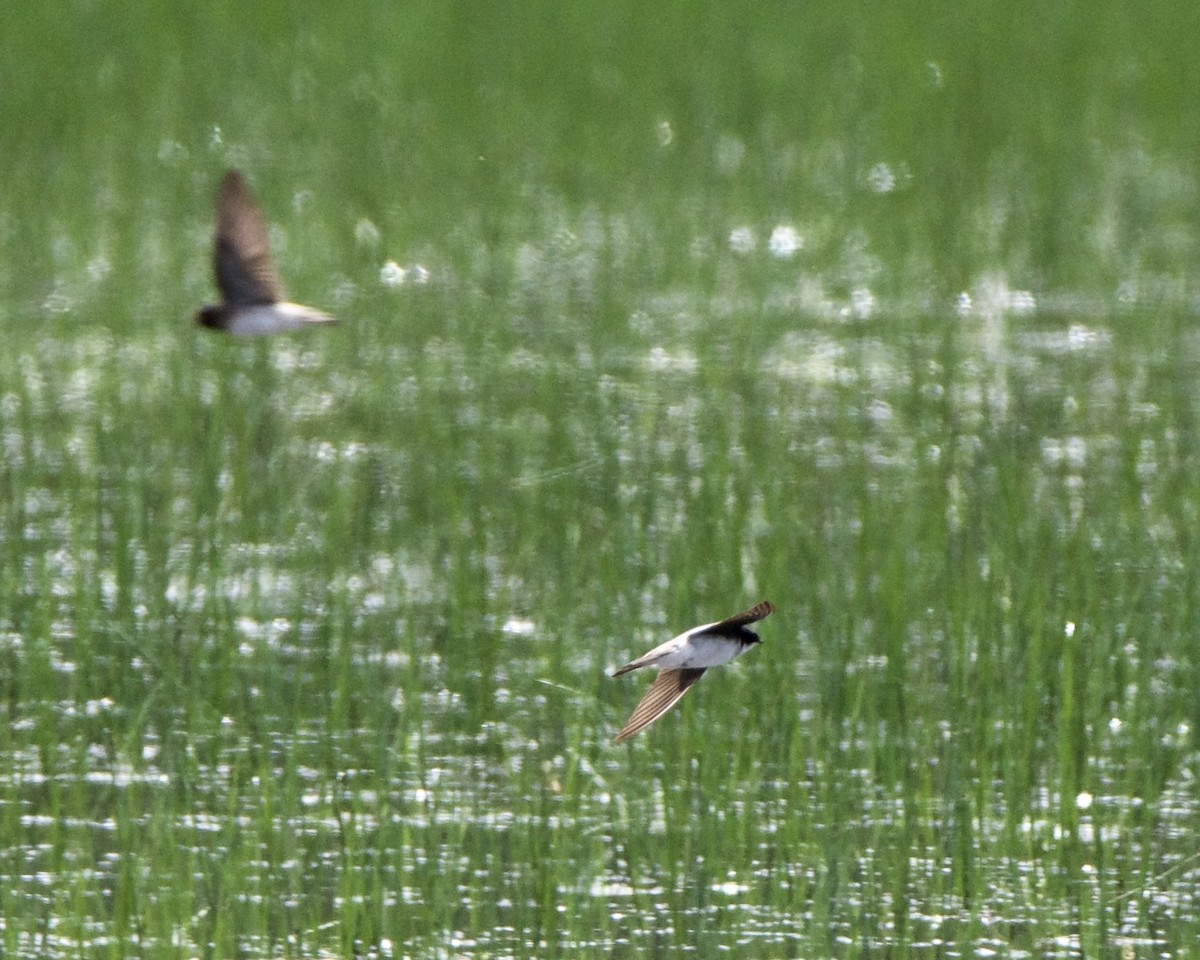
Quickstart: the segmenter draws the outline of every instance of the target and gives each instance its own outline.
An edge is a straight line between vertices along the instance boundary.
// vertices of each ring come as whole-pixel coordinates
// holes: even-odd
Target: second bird
[[[320,324],[336,323],[335,318],[318,310],[288,301],[270,254],[267,225],[250,189],[239,171],[229,170],[224,177],[216,194],[217,223],[214,244],[215,279],[222,297],[221,304],[205,306],[196,315],[196,321],[202,326],[236,335],[250,336],[292,331]]]
[[[650,725],[674,705],[708,668],[727,663],[761,640],[748,626],[769,616],[775,610],[771,602],[763,601],[741,614],[716,622],[695,627],[669,640],[614,672],[614,677],[645,667],[656,666],[659,672],[628,721],[615,740],[619,743],[633,736]]]

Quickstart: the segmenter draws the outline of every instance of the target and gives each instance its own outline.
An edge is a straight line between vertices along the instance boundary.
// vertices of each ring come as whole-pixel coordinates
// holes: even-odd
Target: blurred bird
[[[214,248],[215,280],[222,297],[220,305],[207,305],[196,313],[196,322],[203,326],[236,335],[251,336],[296,330],[315,325],[337,323],[334,317],[309,307],[288,302],[270,254],[267,226],[251,191],[239,171],[229,170],[223,178],[216,194],[217,221]]]
[[[767,617],[775,611],[771,602],[763,601],[742,613],[724,620],[695,627],[667,641],[617,670],[612,676],[617,677],[640,668],[654,666],[660,671],[624,727],[617,735],[616,742],[620,743],[649,726],[675,704],[708,668],[729,662],[760,641],[758,635],[746,627]]]

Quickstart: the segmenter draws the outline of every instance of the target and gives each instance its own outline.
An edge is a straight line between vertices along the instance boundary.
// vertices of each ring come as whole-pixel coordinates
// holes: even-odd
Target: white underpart
[[[230,315],[227,332],[235,335],[252,336],[297,330],[314,324],[333,322],[334,318],[312,308],[289,302],[279,302],[274,304],[239,307]]]
[[[694,636],[714,624],[705,624],[688,631],[661,644],[633,662],[639,667],[652,666],[663,669],[710,667],[728,663],[745,650],[746,646],[739,641],[717,636]]]

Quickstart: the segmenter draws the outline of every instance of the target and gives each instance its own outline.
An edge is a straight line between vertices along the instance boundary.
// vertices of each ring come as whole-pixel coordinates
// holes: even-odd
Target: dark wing
[[[764,619],[773,613],[775,608],[769,601],[763,601],[744,612],[711,625],[702,632],[706,634],[711,633],[721,634],[729,632]]]
[[[216,200],[217,222],[214,253],[216,282],[225,301],[234,307],[274,303],[287,299],[270,255],[267,225],[253,196],[240,173],[231,169],[223,179],[218,189]]]
[[[633,736],[650,725],[675,704],[699,678],[705,672],[705,668],[685,668],[674,670],[662,670],[654,680],[624,727],[617,736],[615,742],[619,743]]]

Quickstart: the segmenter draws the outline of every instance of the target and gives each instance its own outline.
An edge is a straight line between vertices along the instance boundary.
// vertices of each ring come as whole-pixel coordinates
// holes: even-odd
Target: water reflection
[[[1032,296],[995,281],[927,319],[893,318],[877,293],[791,277],[757,303],[789,316],[743,356],[717,321],[740,316],[738,289],[714,303],[671,290],[628,315],[620,344],[598,340],[588,356],[522,338],[527,313],[593,301],[603,224],[593,218],[518,252],[510,332],[483,348],[445,335],[362,359],[353,377],[329,358],[337,344],[280,344],[269,353],[183,358],[176,339],[47,341],[15,362],[0,405],[14,518],[2,535],[19,575],[0,633],[9,746],[0,779],[9,843],[0,864],[7,942],[16,957],[110,952],[117,902],[135,895],[140,946],[206,952],[222,910],[238,919],[244,953],[315,955],[346,949],[338,925],[349,915],[370,935],[351,946],[365,956],[650,952],[843,955],[865,950],[1055,956],[1087,954],[1103,915],[1110,945],[1162,948],[1166,922],[1196,924],[1190,777],[1189,668],[1170,640],[1192,509],[1172,491],[1192,465],[1186,425],[1171,413],[1192,396],[1153,352],[1137,353],[1093,314],[1043,319]],[[769,638],[774,658],[694,707],[699,736],[672,727],[636,754],[611,749],[612,724],[624,711],[602,674],[621,648],[650,645],[680,605],[742,588],[757,596],[765,580],[791,595],[790,634]],[[800,236],[775,227],[769,243],[728,253],[791,262]],[[17,917],[45,917],[53,937]]]

